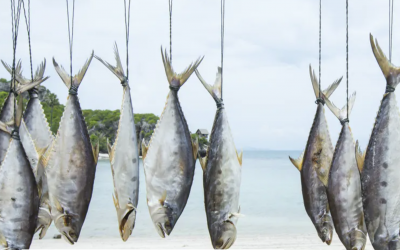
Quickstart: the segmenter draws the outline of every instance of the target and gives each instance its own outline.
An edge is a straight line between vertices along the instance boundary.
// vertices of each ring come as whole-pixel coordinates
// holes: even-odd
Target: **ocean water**
[[[241,212],[244,216],[239,219],[237,228],[239,236],[260,236],[265,235],[311,233],[315,230],[304,209],[302,197],[299,171],[289,162],[288,155],[296,158],[300,155],[301,151],[246,151],[243,156],[241,192],[240,196]],[[119,237],[117,217],[112,198],[113,186],[109,160],[102,160],[98,162],[93,194],[87,217],[82,230],[80,238]],[[171,236],[208,236],[208,232],[204,204],[203,181],[202,169],[197,161],[195,176],[190,196],[186,207],[172,232]],[[133,237],[159,237],[154,227],[147,208],[145,188],[144,172],[140,161],[140,192],[138,210],[135,229],[132,234]],[[52,224],[44,238],[50,238],[59,232]]]

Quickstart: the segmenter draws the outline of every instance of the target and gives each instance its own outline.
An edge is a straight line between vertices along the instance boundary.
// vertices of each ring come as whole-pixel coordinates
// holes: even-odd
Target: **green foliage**
[[[8,81],[4,78],[0,78],[0,83],[8,83]]]
[[[9,93],[7,92],[0,92],[0,110],[2,109],[3,105],[4,104],[6,99],[7,99]]]
[[[209,143],[207,139],[207,138],[197,136],[199,135],[195,133],[190,135],[192,136],[191,137],[194,142],[197,138],[200,147],[202,147],[204,145],[208,145]]]
[[[148,123],[151,124],[156,124],[159,119],[159,117],[153,114],[135,114],[134,116],[134,120],[135,124],[139,123],[142,119]]]

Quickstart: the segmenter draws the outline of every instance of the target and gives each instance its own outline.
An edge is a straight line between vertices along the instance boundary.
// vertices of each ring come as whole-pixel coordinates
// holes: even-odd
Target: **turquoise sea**
[[[245,151],[243,157],[241,195],[240,200],[243,217],[239,218],[238,229],[238,235],[248,236],[263,235],[311,233],[315,230],[304,209],[301,191],[299,172],[288,159],[288,155],[295,157],[300,156],[301,151]],[[109,160],[102,160],[98,163],[93,195],[87,217],[82,230],[80,238],[119,237],[117,217],[112,198],[113,186]],[[198,162],[190,196],[186,207],[170,237],[179,236],[208,236],[208,232],[204,207],[203,182],[202,170]],[[144,174],[141,161],[140,192],[136,225],[131,237],[159,237],[153,225],[148,212],[145,189]],[[49,229],[45,238],[51,238],[58,233],[53,224]]]

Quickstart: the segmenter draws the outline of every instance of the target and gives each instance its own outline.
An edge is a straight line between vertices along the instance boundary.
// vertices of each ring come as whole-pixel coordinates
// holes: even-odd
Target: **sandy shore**
[[[209,238],[197,237],[173,237],[162,239],[157,237],[149,238],[132,238],[125,242],[118,238],[82,238],[73,247],[62,239],[49,239],[39,240],[35,238],[30,249],[212,249]],[[336,236],[331,246],[323,245],[316,235],[306,234],[303,235],[271,236],[239,237],[231,249],[264,249],[273,250],[277,249],[294,250],[345,250]],[[374,250],[369,242],[365,250]]]

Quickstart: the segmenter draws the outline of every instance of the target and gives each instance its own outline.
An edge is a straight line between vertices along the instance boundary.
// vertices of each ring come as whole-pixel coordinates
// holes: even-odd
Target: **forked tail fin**
[[[321,99],[324,96],[328,98],[329,98],[339,85],[343,77],[340,78],[335,81],[335,82],[330,85],[324,90],[322,92]],[[318,97],[319,99],[319,82],[316,77],[315,73],[310,64],[309,69],[310,77],[312,82],[313,88],[317,99]]]
[[[58,64],[53,57],[53,63],[56,70],[58,74],[61,78],[69,90],[73,89],[77,91],[85,75],[94,55],[94,51],[92,51],[92,53],[88,60],[85,63],[81,70],[72,79],[72,87],[71,84],[71,76],[67,73],[63,67],[58,65]]]
[[[387,81],[387,92],[393,92],[399,83],[400,81],[400,68],[395,66],[390,62],[389,62],[387,58],[380,47],[377,40],[375,45],[374,40],[374,39],[371,33],[370,35],[370,41],[373,52],[378,63]]]
[[[171,87],[179,89],[189,78],[191,75],[196,69],[202,61],[204,57],[198,58],[195,62],[190,64],[184,72],[180,74],[176,74],[173,69],[171,63],[170,58],[168,55],[166,49],[164,55],[163,50],[161,46],[161,50],[162,58],[166,73],[168,81]]]
[[[116,62],[116,66],[113,66],[107,62],[102,60],[101,58],[95,55],[93,56],[102,63],[113,73],[118,77],[121,82],[126,84],[126,77],[124,73],[124,70],[122,66],[121,60],[119,54],[118,48],[116,43],[115,42],[114,51]]]
[[[197,76],[200,81],[208,91],[214,99],[217,104],[222,102],[221,97],[221,67],[218,67],[218,71],[216,75],[216,79],[214,85],[212,86],[207,83],[202,77],[197,69],[196,68],[195,72]]]
[[[354,92],[348,101],[348,110],[349,114],[347,114],[347,105],[346,105],[341,109],[337,108],[329,99],[330,98],[325,97],[324,99],[328,107],[332,112],[342,123],[346,121],[346,119],[350,116],[356,97],[356,92]]]

